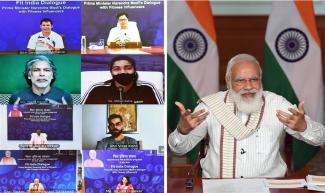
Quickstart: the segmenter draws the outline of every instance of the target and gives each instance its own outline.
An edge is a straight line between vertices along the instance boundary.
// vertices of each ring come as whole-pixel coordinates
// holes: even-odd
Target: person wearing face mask
[[[39,32],[31,36],[28,43],[27,48],[29,52],[31,52],[35,51],[39,53],[46,53],[54,51],[58,51],[64,48],[63,40],[61,36],[52,30],[53,26],[53,22],[51,19],[47,18],[43,18],[40,22],[40,24],[41,32]]]
[[[9,104],[71,104],[73,103],[71,95],[67,92],[59,88],[52,86],[52,85],[56,79],[56,67],[53,62],[43,55],[38,55],[40,56],[35,56],[26,62],[25,67],[24,76],[26,81],[30,87],[23,90],[19,91],[11,96],[9,100]]]
[[[127,13],[120,13],[116,15],[117,23],[117,27],[112,28],[109,33],[109,35],[107,39],[107,45],[110,47],[125,47],[127,43],[131,42],[135,42],[140,43],[137,45],[141,46],[141,41],[138,29],[135,22],[132,22],[128,21],[129,17]]]
[[[108,125],[109,133],[112,135],[101,140],[97,142],[96,149],[100,150],[115,149],[139,149],[137,141],[133,138],[126,136],[122,134],[124,127],[122,116],[117,114],[111,114],[108,118]]]
[[[83,98],[83,104],[148,104],[162,104],[163,102],[162,98],[157,90],[151,83],[138,80],[138,75],[136,69],[135,61],[131,58],[125,55],[121,55],[113,58],[110,63],[110,70],[113,78],[104,82],[94,84],[86,93]]]
[[[273,178],[284,177],[287,169],[287,166],[280,154],[280,148],[284,138],[285,132],[312,145],[318,146],[325,142],[325,127],[319,123],[312,121],[305,113],[303,101],[297,107],[291,104],[284,98],[271,92],[263,91],[261,80],[262,78],[262,71],[258,62],[255,57],[247,54],[240,54],[233,57],[228,63],[225,77],[228,88],[226,92],[220,92],[201,98],[198,105],[194,111],[187,109],[179,102],[174,103],[178,106],[181,115],[179,123],[176,129],[169,135],[168,140],[169,145],[172,151],[180,155],[185,154],[193,148],[206,136],[209,138],[208,147],[205,157],[200,160],[202,171],[202,177],[207,178],[247,178],[266,177]]]

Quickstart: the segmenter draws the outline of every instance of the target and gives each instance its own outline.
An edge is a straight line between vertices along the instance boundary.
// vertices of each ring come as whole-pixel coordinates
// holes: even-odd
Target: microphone
[[[120,86],[118,87],[119,93],[120,104],[124,103],[123,102],[123,90],[124,90],[122,86]]]
[[[242,147],[241,150],[240,154],[241,152],[241,154],[245,154],[246,152]]]

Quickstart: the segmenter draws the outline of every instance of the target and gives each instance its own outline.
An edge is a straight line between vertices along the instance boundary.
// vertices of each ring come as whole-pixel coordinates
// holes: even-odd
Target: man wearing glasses
[[[109,132],[112,136],[104,138],[102,140],[97,142],[96,148],[97,150],[118,149],[139,149],[139,147],[137,141],[133,138],[126,136],[125,137],[122,133],[124,128],[123,120],[121,116],[122,115],[115,114],[111,114],[108,118],[108,126]]]
[[[136,42],[141,44],[141,41],[138,29],[136,23],[137,22],[130,22],[128,21],[128,17],[129,17],[127,13],[119,13],[116,18],[118,23],[117,22],[117,27],[115,27],[110,30],[109,35],[107,41],[107,45],[110,47],[114,46],[114,45],[118,47],[125,47],[127,43],[132,42]]]
[[[148,82],[138,80],[138,75],[136,71],[136,67],[135,60],[125,55],[120,55],[112,59],[110,63],[110,68],[112,79],[108,80],[104,82],[100,82],[95,84],[88,90],[83,98],[83,104],[148,104],[162,104],[163,100],[155,86]]]
[[[313,121],[305,114],[304,107],[304,102],[299,103],[298,108],[291,104],[284,98],[268,91],[263,91],[261,80],[262,76],[262,71],[258,62],[253,56],[246,54],[239,54],[232,58],[228,63],[226,74],[226,80],[228,91],[216,93],[201,99],[199,104],[193,113],[178,102],[175,103],[180,110],[181,116],[177,129],[169,135],[168,143],[172,150],[178,154],[184,154],[191,150],[194,146],[206,136],[209,138],[209,146],[207,150],[205,158],[200,161],[202,169],[202,176],[205,178],[223,178],[282,177],[286,174],[287,167],[280,154],[280,145],[286,132],[296,138],[315,146],[320,145],[325,142],[325,129],[323,125]]]
[[[23,90],[19,91],[11,96],[9,100],[9,104],[72,104],[73,102],[71,95],[67,92],[59,88],[52,86],[52,85],[56,79],[56,67],[53,62],[43,55],[39,55],[32,58],[26,62],[25,67],[24,76],[26,81],[30,87]]]

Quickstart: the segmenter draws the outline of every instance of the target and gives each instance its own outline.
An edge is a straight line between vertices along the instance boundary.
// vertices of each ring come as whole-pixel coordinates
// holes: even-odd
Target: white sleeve
[[[33,146],[34,142],[35,133],[33,133],[32,132],[31,137],[31,138],[30,142]]]
[[[286,132],[291,135],[297,139],[301,140],[311,145],[317,146],[322,145],[325,141],[325,129],[324,125],[321,124],[312,120],[309,116],[305,115],[305,118],[307,126],[306,130],[303,132],[296,131],[290,128],[284,126]],[[288,111],[288,108],[297,108],[296,105],[293,105],[285,99],[283,97],[282,109],[280,109],[284,111],[291,114],[292,113]]]
[[[132,42],[141,42],[141,40],[138,28],[136,27],[138,26],[135,26],[133,34],[134,34],[133,37]]]
[[[43,137],[42,135],[43,139],[43,144],[48,144],[47,138],[47,134],[46,133],[42,133]]]
[[[200,142],[206,135],[209,127],[210,127],[211,123],[211,113],[210,113],[205,121],[195,128],[189,133],[186,135],[181,134],[178,130],[179,129],[175,129],[169,136],[168,139],[168,143],[171,150],[177,154],[182,155],[186,154],[188,152],[196,146],[196,144]],[[194,112],[199,111],[197,110],[203,109],[207,110],[207,109],[203,103],[201,103],[195,108]]]
[[[115,42],[117,37],[116,32],[117,34],[117,32],[116,28],[112,28],[109,33],[109,35],[107,41],[108,42]]]
[[[55,41],[55,48],[63,49],[64,47],[63,39],[62,39],[61,35],[57,34]]]
[[[45,190],[43,184],[39,183],[39,185],[38,189],[41,190]]]
[[[29,49],[34,49],[35,50],[36,49],[37,35],[38,34],[34,34],[34,36],[33,34],[29,40],[27,47]]]

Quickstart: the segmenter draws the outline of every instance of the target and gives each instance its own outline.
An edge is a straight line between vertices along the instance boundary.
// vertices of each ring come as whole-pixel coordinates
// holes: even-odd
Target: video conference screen
[[[31,140],[31,134],[36,132],[37,129],[41,129],[41,133],[46,133],[47,136],[47,140],[73,140],[73,105],[21,105],[17,106],[13,105],[7,105],[7,113],[8,117],[7,121],[8,127],[8,140]]]
[[[164,192],[164,169],[163,156],[158,154],[156,150],[132,150],[124,150],[126,151],[118,150],[107,151],[97,150],[83,150],[84,168],[84,174],[85,178],[86,192],[99,192],[112,193],[119,189],[121,186],[126,185],[136,193],[160,193]],[[127,180],[129,182],[123,185],[123,180]]]
[[[18,151],[5,151],[0,151],[1,158],[0,163],[0,192],[27,192],[36,180],[40,181],[39,182],[46,192],[70,193],[75,192],[76,188],[76,151]],[[10,159],[7,155],[10,154]]]
[[[44,18],[50,18],[53,22],[53,26],[52,31],[53,31],[64,36],[64,44],[66,50],[80,50],[80,43],[81,1],[27,1],[1,1],[0,14],[1,21],[0,24],[0,51],[9,51],[26,50],[29,39],[33,34],[41,31],[40,26],[40,21]]]

